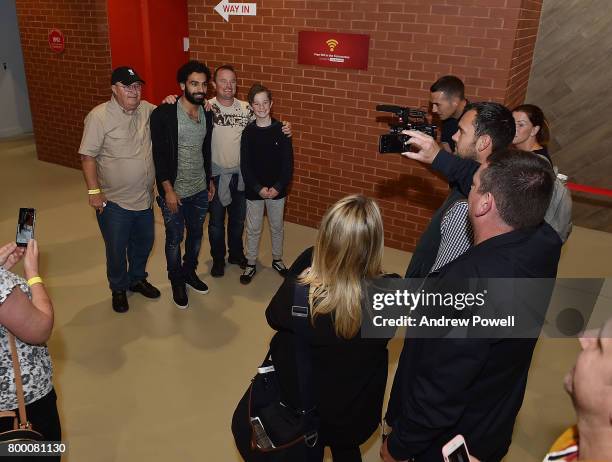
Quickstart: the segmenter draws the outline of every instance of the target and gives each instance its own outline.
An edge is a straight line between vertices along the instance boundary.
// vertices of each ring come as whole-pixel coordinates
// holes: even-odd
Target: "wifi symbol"
[[[330,39],[326,41],[326,43],[329,47],[330,51],[333,52],[335,48],[338,44],[339,43],[337,40],[333,39]]]

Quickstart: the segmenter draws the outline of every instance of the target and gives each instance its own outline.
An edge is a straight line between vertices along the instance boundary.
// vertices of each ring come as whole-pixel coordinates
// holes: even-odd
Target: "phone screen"
[[[35,209],[31,208],[20,208],[17,227],[16,242],[18,246],[27,246],[28,241],[34,238],[35,213]]]
[[[450,454],[449,453],[448,460],[450,462],[469,462],[469,458],[466,447],[463,443],[461,446],[456,449]]]

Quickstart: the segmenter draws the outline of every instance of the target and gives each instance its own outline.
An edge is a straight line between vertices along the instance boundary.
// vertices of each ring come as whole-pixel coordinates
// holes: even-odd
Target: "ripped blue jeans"
[[[165,250],[167,265],[168,277],[172,284],[185,283],[185,275],[196,270],[198,263],[198,256],[200,251],[203,234],[203,226],[208,209],[208,191],[204,190],[186,198],[181,198],[182,205],[179,205],[177,213],[171,213],[163,197],[158,196],[157,201],[162,211],[166,231]],[[185,251],[181,262],[181,243],[183,239],[186,228]]]

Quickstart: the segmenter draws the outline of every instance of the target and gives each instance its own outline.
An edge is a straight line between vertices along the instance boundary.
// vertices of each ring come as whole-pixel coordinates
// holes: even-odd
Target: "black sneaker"
[[[159,298],[161,294],[159,290],[151,284],[145,279],[137,282],[131,285],[128,289],[132,292],[136,292],[141,294],[147,298],[154,299]]]
[[[202,281],[197,275],[194,270],[185,276],[185,281],[187,285],[197,292],[201,294],[207,294],[209,291],[207,284]]]
[[[120,313],[126,313],[129,309],[129,305],[127,300],[126,291],[112,291],[112,307],[115,312]]]
[[[231,255],[228,259],[228,263],[233,264],[239,265],[241,269],[245,269],[248,263],[247,258],[243,255],[242,255],[237,258],[231,257]]]
[[[252,279],[256,273],[256,266],[254,265],[248,265],[248,263],[243,273],[240,277],[240,282],[245,285],[250,283]]]
[[[172,285],[173,299],[176,306],[180,309],[186,309],[188,306],[188,299],[187,292],[185,284],[178,284]]]
[[[272,264],[272,268],[277,271],[280,275],[284,277],[288,274],[288,270],[284,264],[282,260],[273,260]]]
[[[222,277],[224,274],[225,261],[223,260],[213,260],[213,264],[211,270],[211,276],[214,277]]]

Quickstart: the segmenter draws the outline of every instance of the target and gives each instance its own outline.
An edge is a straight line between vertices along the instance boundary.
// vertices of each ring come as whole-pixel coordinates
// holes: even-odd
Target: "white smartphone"
[[[442,448],[442,452],[445,462],[469,462],[469,454],[465,440],[462,435],[457,435],[452,439]]]

